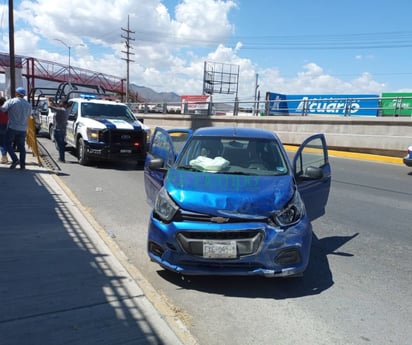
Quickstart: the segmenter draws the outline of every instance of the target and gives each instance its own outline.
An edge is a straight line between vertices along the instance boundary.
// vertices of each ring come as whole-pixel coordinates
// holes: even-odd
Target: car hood
[[[283,208],[288,201],[292,198],[294,191],[294,180],[290,175],[274,176],[259,176],[193,172],[181,170],[170,169],[165,182],[165,187],[169,194],[181,208],[188,211],[234,217],[268,217],[272,212]]]
[[[130,130],[141,129],[142,127],[140,122],[136,120],[137,121],[125,121],[127,120],[113,118],[99,119],[84,118],[84,122],[89,128],[106,129],[104,128],[115,129],[128,129]]]

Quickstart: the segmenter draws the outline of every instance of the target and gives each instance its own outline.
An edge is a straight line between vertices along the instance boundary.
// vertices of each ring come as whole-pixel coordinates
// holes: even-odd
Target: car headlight
[[[161,188],[157,196],[155,203],[154,210],[157,215],[165,222],[170,222],[178,210],[178,207],[171,198],[168,194],[165,188]]]
[[[87,137],[89,142],[98,142],[99,140],[99,129],[91,128],[87,128]]]
[[[290,226],[300,221],[300,220],[305,213],[305,207],[300,195],[298,191],[296,190],[291,200],[286,204],[284,208],[274,213],[271,217],[275,224],[282,227],[285,226]]]

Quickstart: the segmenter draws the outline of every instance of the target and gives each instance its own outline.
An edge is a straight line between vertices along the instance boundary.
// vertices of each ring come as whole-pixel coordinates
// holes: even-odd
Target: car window
[[[169,136],[166,132],[161,130],[157,130],[154,134],[152,141],[151,148],[150,152],[153,156],[162,158],[164,160],[165,166],[171,165],[174,161],[174,155]]]
[[[83,117],[91,118],[95,119],[98,118],[102,118],[119,119],[127,121],[135,121],[135,118],[131,112],[128,107],[118,104],[109,104],[99,103],[85,102],[81,104],[81,113]]]
[[[192,137],[178,159],[177,166],[186,169],[193,167],[195,170],[226,173],[237,173],[257,175],[278,175],[288,173],[288,166],[281,150],[280,145],[276,140],[272,140],[251,138],[243,138],[199,137]]]
[[[180,152],[187,140],[187,137],[191,134],[188,132],[182,132],[178,131],[180,132],[170,132],[169,134],[171,139],[173,143],[174,148],[176,153],[180,153]]]
[[[77,118],[78,107],[78,103],[77,102],[73,102],[69,101],[68,109],[68,113],[72,116],[75,116],[73,117]]]
[[[309,144],[304,147],[301,154],[301,159],[296,160],[296,171],[298,176],[303,174],[308,167],[312,167],[319,168],[323,167],[325,163],[325,159],[323,145],[322,141],[319,137],[315,139],[311,140]]]

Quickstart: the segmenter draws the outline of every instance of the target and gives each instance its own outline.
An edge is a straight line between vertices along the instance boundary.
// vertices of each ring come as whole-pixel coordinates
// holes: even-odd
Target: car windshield
[[[187,169],[185,170],[231,174],[260,175],[282,175],[288,173],[288,166],[279,145],[278,141],[274,140],[251,138],[239,138],[205,137],[192,137],[190,141],[180,155],[176,164],[177,169]]]
[[[91,118],[96,119],[103,119],[107,118],[112,119],[123,120],[129,122],[135,121],[135,117],[127,106],[119,104],[113,104],[95,103],[89,102],[91,103],[82,103],[81,108],[81,112],[83,117]]]
[[[189,133],[187,132],[172,132],[168,134],[170,135],[170,137],[172,140],[174,147],[176,153],[180,153],[180,152],[187,140],[187,138],[189,135]]]

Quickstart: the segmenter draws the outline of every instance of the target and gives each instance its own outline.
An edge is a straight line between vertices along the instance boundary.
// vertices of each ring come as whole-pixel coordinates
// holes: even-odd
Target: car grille
[[[257,229],[255,230],[229,231],[216,231],[202,232],[189,231],[179,232],[177,235],[177,240],[179,244],[186,253],[197,256],[203,256],[203,241],[236,241],[236,245],[238,256],[252,255],[257,251],[264,237],[263,231]]]
[[[213,220],[217,218],[218,217],[207,214],[191,212],[180,209],[178,213],[175,216],[174,221],[190,221],[211,222],[215,223],[217,222]],[[261,217],[263,218],[249,218],[251,219],[240,217],[228,217],[224,223],[239,223],[260,221],[267,222],[267,218]],[[226,217],[222,217],[222,219],[224,218]]]
[[[145,139],[145,135],[146,135],[144,131],[129,130],[107,129],[102,131],[100,137],[100,141],[108,143],[112,147],[133,147],[133,143],[138,142],[143,145]]]

